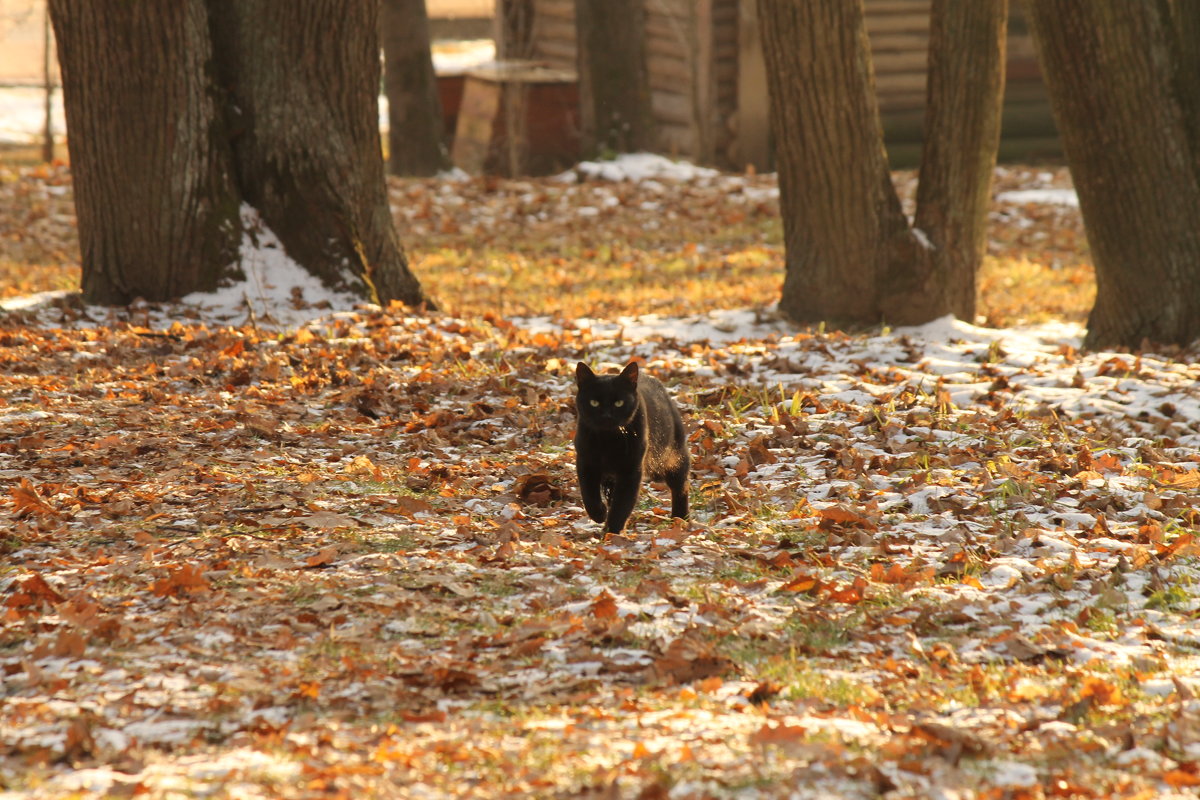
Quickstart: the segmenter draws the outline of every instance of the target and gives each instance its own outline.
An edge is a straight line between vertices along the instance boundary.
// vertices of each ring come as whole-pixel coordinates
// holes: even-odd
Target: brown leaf
[[[719,653],[708,643],[699,638],[694,632],[686,631],[683,635],[673,640],[661,657],[655,659],[652,669],[656,677],[660,680],[675,683],[687,683],[701,679],[720,675],[733,667],[733,662]]]
[[[359,520],[351,516],[325,510],[320,510],[308,515],[289,521],[311,528],[334,528],[355,527],[360,524]]]
[[[330,545],[305,558],[304,563],[304,568],[313,568],[326,566],[332,563],[336,560],[338,553],[338,548],[334,545]]]
[[[815,594],[821,590],[826,584],[822,583],[817,577],[801,570],[798,570],[789,581],[780,587],[780,591],[787,591],[801,593],[808,593]]]
[[[749,743],[753,745],[784,744],[805,742],[809,737],[809,732],[806,726],[764,723],[760,728],[748,737]]]
[[[34,485],[26,478],[22,478],[20,484],[12,489],[11,494],[15,513],[19,517],[30,515],[53,515],[55,511],[40,495]]]
[[[596,618],[601,620],[614,619],[617,617],[618,608],[617,603],[613,595],[606,589],[595,597],[589,607],[589,612]]]
[[[747,446],[747,458],[752,466],[757,467],[763,464],[777,463],[778,458],[770,452],[767,446],[767,437],[762,435],[750,442]]]
[[[53,646],[52,653],[55,657],[60,658],[80,659],[83,655],[86,643],[84,637],[77,631],[65,629],[60,631]]]
[[[1162,780],[1172,787],[1177,789],[1200,786],[1200,772],[1198,772],[1195,764],[1191,763],[1187,763],[1176,769],[1165,772],[1162,776]]]
[[[563,496],[563,490],[556,485],[553,478],[548,473],[527,473],[516,478],[513,488],[513,493],[524,504],[545,507],[554,501],[561,500]]]
[[[52,588],[41,575],[35,572],[17,584],[16,590],[11,593],[5,602],[6,606],[17,610],[41,604],[50,605],[57,605],[65,602],[65,598]]]
[[[837,530],[849,528],[860,528],[871,531],[876,530],[877,525],[867,517],[845,504],[835,504],[835,505],[822,509],[818,513],[821,519],[819,527],[824,530]]]
[[[983,739],[976,734],[966,729],[935,722],[918,722],[913,725],[913,732],[930,741],[945,746],[950,746],[956,750],[974,753],[980,753],[986,751],[986,745]]]
[[[211,587],[204,575],[201,567],[190,564],[182,564],[170,567],[168,576],[153,583],[150,590],[157,596],[179,596],[191,594],[197,594],[209,591]]]

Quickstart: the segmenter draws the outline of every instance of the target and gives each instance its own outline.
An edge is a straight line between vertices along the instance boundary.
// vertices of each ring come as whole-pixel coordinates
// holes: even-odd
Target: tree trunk
[[[82,292],[87,303],[126,304],[139,297],[152,301],[170,300],[197,290],[213,291],[221,279],[233,277],[240,238],[239,203],[226,144],[221,137],[220,113],[206,79],[206,66],[213,58],[206,11],[201,0],[162,4],[128,3],[98,5],[87,0],[51,0],[50,7],[60,59],[83,269]]]
[[[50,7],[62,63],[83,262],[85,300],[100,303],[125,303],[136,297],[162,301],[198,290],[209,290],[236,271],[240,202],[249,202],[279,237],[289,256],[334,289],[348,290],[384,303],[396,299],[414,305],[426,302],[395,235],[385,190],[377,105],[380,76],[377,0],[311,0],[299,14],[292,5],[264,0],[181,0],[177,4],[106,3],[102,13],[83,0],[53,0]]]
[[[389,172],[401,176],[432,176],[450,167],[446,144],[442,110],[431,53],[429,24],[425,0],[382,0],[381,31],[385,62],[385,88],[389,105]]]
[[[1172,40],[1175,51],[1175,89],[1182,108],[1196,174],[1200,176],[1200,0],[1170,0],[1172,19],[1171,27],[1175,34]]]
[[[876,280],[911,235],[890,178],[876,98],[861,0],[759,0],[783,216],[786,270],[780,305],[783,314],[800,323],[873,324],[880,320]]]
[[[1086,347],[1140,347],[1144,341],[1187,344],[1200,336],[1200,189],[1183,111],[1173,90],[1174,71],[1169,14],[1166,2],[1127,3],[1121,0],[1045,0],[1027,3],[1027,12],[1077,192],[1096,266],[1097,298],[1089,318]]]
[[[334,290],[346,290],[387,303],[394,299],[413,305],[428,302],[410,271],[396,235],[386,197],[378,119],[380,72],[377,0],[309,0],[300,14],[289,4],[266,0],[209,0],[218,75],[228,92],[237,132],[233,144],[240,190],[282,242],[288,254]]]
[[[894,324],[919,324],[949,313],[968,322],[975,320],[976,276],[983,257],[991,183],[999,142],[1004,85],[1008,0],[932,0],[926,111],[914,226],[923,245],[897,275],[893,273],[881,288],[881,309],[886,320]]]
[[[594,156],[607,152],[633,152],[647,148],[652,125],[649,84],[645,62],[643,0],[575,0],[577,49],[583,153]]]

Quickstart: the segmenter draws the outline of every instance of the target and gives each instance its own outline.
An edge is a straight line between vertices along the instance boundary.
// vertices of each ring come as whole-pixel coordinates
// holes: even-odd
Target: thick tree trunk
[[[1182,108],[1196,174],[1200,176],[1200,0],[1170,0],[1173,36],[1172,43],[1175,49],[1175,90]]]
[[[389,106],[389,170],[393,175],[410,176],[431,176],[451,166],[446,147],[442,111],[431,54],[429,24],[425,0],[382,0],[381,31],[385,62],[384,82]]]
[[[1025,5],[1087,228],[1097,274],[1097,298],[1089,318],[1086,346],[1094,348],[1121,346],[1136,348],[1145,340],[1164,343],[1189,343],[1200,335],[1200,190],[1183,112],[1175,95],[1170,23],[1166,2],[1127,3],[1122,0],[1041,0]]]
[[[577,49],[583,148],[588,155],[599,155],[604,152],[633,152],[647,148],[651,129],[650,96],[644,46],[644,0],[575,0]]]
[[[206,11],[201,0],[161,4],[131,3],[97,4],[84,0],[52,0],[50,6],[61,66],[83,267],[83,296],[88,303],[126,304],[137,298],[163,302],[196,291],[215,289],[235,263],[240,239],[239,205],[227,146],[221,136],[220,113],[207,81],[206,66],[213,58]]]
[[[377,0],[308,0],[300,14],[291,4],[262,0],[210,0],[215,55],[220,79],[229,92],[235,134],[233,146],[241,193],[279,237],[289,255],[332,288],[351,291],[386,303],[394,299],[413,305],[427,302],[396,236],[386,196],[378,118],[380,75]]]
[[[397,299],[413,305],[427,302],[396,238],[385,191],[377,105],[380,78],[377,0],[311,0],[300,12],[290,4],[257,0],[182,0],[173,4],[122,3],[100,7],[82,0],[53,0],[50,6],[62,65],[83,260],[83,293],[88,302],[119,304],[135,299],[166,300],[197,290],[213,290],[221,279],[235,276],[240,231],[239,204],[248,201],[280,238],[290,256],[329,286],[386,302]]]
[[[881,288],[881,308],[888,323],[919,324],[949,313],[967,321],[974,321],[976,304],[976,274],[983,258],[991,183],[999,142],[1004,83],[1008,0],[932,0],[926,113],[917,197],[915,227],[926,244],[889,276]]]
[[[776,144],[786,255],[786,273],[780,303],[782,313],[800,323],[827,321],[837,324],[873,324],[880,321],[877,276],[893,271],[890,262],[907,249],[910,258],[915,246],[890,178],[876,99],[861,0],[759,0],[771,103],[772,130]]]

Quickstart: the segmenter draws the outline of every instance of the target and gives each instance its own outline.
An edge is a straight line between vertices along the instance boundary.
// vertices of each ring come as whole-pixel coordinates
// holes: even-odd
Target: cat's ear
[[[593,381],[596,377],[594,372],[583,362],[578,362],[576,369],[576,382],[579,387],[587,383]]]
[[[636,387],[638,381],[639,371],[637,362],[631,362],[626,365],[620,374],[620,377],[632,385]]]

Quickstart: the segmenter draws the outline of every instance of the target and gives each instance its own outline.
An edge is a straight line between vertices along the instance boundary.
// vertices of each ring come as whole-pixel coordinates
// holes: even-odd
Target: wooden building
[[[645,49],[659,151],[729,168],[770,168],[769,105],[755,0],[645,0]],[[871,43],[880,108],[893,167],[913,166],[919,155],[924,108],[930,0],[865,0],[866,22]],[[1010,19],[1007,80],[1001,149],[1001,160],[1042,160],[1062,157],[1048,101],[1035,58],[1032,40],[1014,3]],[[523,0],[524,14],[521,53],[508,51],[502,35],[497,49],[503,54],[532,59],[555,69],[572,70],[576,67],[574,0]]]

